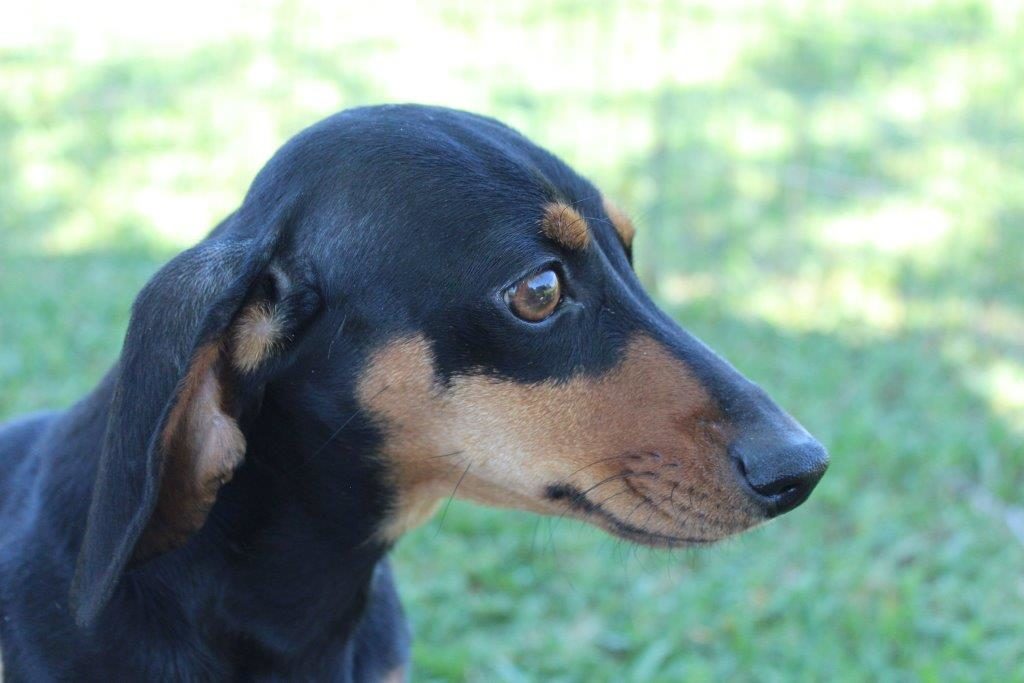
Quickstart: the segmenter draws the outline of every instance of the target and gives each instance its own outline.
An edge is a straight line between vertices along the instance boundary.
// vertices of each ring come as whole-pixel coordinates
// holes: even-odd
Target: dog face
[[[341,243],[358,244],[361,266],[354,268],[321,262],[316,268],[338,299],[324,330],[341,329],[345,348],[360,350],[343,372],[354,366],[354,403],[380,433],[375,453],[384,467],[392,504],[379,532],[392,539],[421,521],[451,493],[480,502],[550,514],[572,514],[641,544],[672,546],[713,541],[794,507],[805,499],[826,468],[825,450],[756,387],[662,313],[646,295],[630,265],[634,229],[629,219],[593,186],[556,159],[504,126],[470,115],[430,109],[387,108],[342,117],[334,131],[365,153],[343,163],[325,196],[336,196],[347,214],[340,220],[328,209],[312,233],[324,240],[321,223],[343,224]],[[318,378],[338,372],[322,340],[309,350]]]
[[[343,481],[357,459],[378,484],[372,535],[386,544],[423,520],[451,493],[482,503],[577,517],[635,542],[668,547],[711,542],[797,506],[807,497],[828,466],[824,449],[759,389],[655,307],[630,267],[634,226],[602,193],[554,157],[496,121],[460,112],[418,106],[391,106],[345,111],[295,136],[261,171],[241,207],[198,246],[171,262],[137,299],[119,370],[120,377],[77,580],[103,594],[129,557],[142,558],[178,546],[201,526],[221,487],[253,452],[254,439],[289,433],[289,447],[275,455],[315,482]],[[145,477],[131,463],[131,448],[147,451]],[[153,330],[166,330],[171,318],[174,332],[154,341]]]

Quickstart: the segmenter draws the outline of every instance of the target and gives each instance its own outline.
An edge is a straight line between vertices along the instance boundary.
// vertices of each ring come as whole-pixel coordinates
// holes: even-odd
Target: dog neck
[[[248,446],[244,463],[221,491],[205,526],[182,547],[127,570],[107,609],[91,632],[100,648],[116,647],[117,634],[129,629],[161,638],[160,633],[189,632],[203,639],[207,667],[212,659],[227,673],[313,675],[339,667],[399,665],[409,644],[406,626],[385,556],[389,548],[377,535],[387,500],[379,470],[366,447],[346,439],[325,450],[320,433],[283,410],[269,397],[245,430]],[[105,418],[96,408],[108,404],[113,384],[108,377],[93,394],[62,419],[62,429],[89,429],[98,443]],[[84,515],[89,493],[83,482],[74,501]],[[375,654],[370,663],[354,654],[369,643]],[[180,663],[190,657],[183,651]],[[80,527],[74,532],[80,543]]]
[[[206,526],[195,540],[196,552],[212,558],[217,610],[226,631],[265,651],[267,657],[294,657],[295,653],[337,650],[349,641],[367,610],[376,609],[383,588],[393,592],[388,575],[387,586],[381,586],[380,567],[389,547],[377,540],[376,532],[383,517],[384,492],[379,471],[367,454],[349,440],[326,449],[318,433],[268,397],[249,429],[247,458],[232,482],[225,486]]]

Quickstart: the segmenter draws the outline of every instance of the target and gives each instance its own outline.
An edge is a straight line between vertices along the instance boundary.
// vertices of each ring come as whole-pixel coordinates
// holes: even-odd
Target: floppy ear
[[[203,525],[219,490],[242,462],[247,444],[236,420],[253,391],[253,374],[273,356],[282,340],[287,313],[282,291],[288,279],[270,263],[277,243],[277,231],[257,239],[236,239],[220,228],[210,238],[172,260],[145,287],[135,301],[120,360],[115,370],[117,377],[84,536],[72,585],[72,601],[79,624],[88,624],[101,612],[114,590],[127,563],[149,558],[180,546]]]

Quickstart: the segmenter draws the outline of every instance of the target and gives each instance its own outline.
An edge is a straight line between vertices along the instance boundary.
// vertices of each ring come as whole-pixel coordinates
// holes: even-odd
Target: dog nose
[[[736,442],[730,448],[730,453],[740,474],[748,486],[751,495],[770,517],[780,515],[797,507],[806,500],[827,469],[829,460],[825,448],[812,438],[776,447],[765,447],[750,443]]]

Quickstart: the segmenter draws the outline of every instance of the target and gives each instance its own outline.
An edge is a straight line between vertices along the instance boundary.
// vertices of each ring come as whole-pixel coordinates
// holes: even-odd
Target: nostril
[[[766,498],[776,498],[788,496],[798,493],[800,489],[804,486],[804,481],[802,476],[788,476],[760,485],[751,482],[751,488]]]
[[[769,497],[784,496],[798,491],[804,484],[804,477],[801,475],[791,475],[763,484],[758,484],[748,480],[754,490],[762,496]]]
[[[743,461],[742,457],[736,457],[734,454],[733,461],[740,475],[744,480],[748,479],[746,466]]]
[[[796,484],[791,484],[783,488],[774,495],[781,497],[786,497],[798,492],[800,488],[800,486]]]
[[[820,477],[820,474],[809,472],[786,476],[780,479],[761,485],[750,484],[752,489],[760,496],[768,512],[772,516],[780,515],[797,507],[807,499]]]
[[[793,509],[805,501],[823,475],[828,464],[828,457],[824,448],[814,440],[772,451],[738,447],[731,449],[735,465],[740,475],[769,515],[775,516]]]

